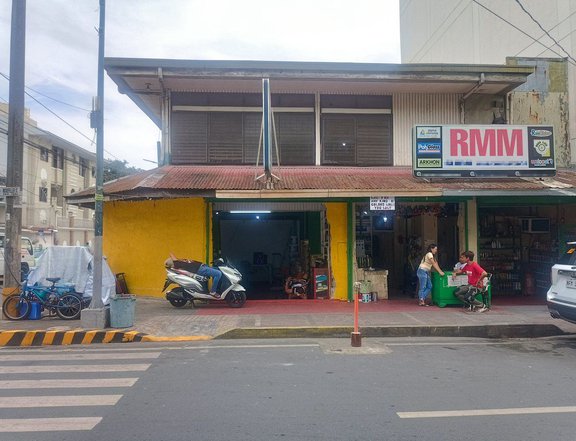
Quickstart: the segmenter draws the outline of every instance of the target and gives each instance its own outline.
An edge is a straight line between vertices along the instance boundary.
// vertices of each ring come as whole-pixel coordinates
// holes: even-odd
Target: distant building
[[[522,2],[526,12],[515,1],[483,0],[481,5],[472,1],[446,0],[440,2],[433,0],[400,0],[401,63],[443,63],[500,64],[504,63],[537,66],[536,74],[521,92],[535,92],[531,98],[518,96],[520,105],[525,104],[531,123],[552,123],[558,130],[563,131],[562,125],[566,125],[567,148],[571,156],[558,158],[560,165],[576,164],[576,118],[568,116],[576,114],[576,31],[576,0],[526,0]],[[555,120],[549,117],[552,112],[564,114]],[[557,63],[562,60],[565,65],[564,69]],[[543,27],[553,39],[548,36],[539,25]],[[539,108],[535,111],[534,104]]]
[[[95,184],[95,154],[38,127],[36,121],[30,118],[30,113],[27,108],[25,113],[23,167],[22,216],[23,235],[29,237],[38,249],[51,245],[83,245],[93,240],[93,210],[67,204],[63,196],[91,186]],[[7,156],[8,104],[0,103],[0,185],[6,185]],[[5,200],[0,198],[0,229],[5,229]]]

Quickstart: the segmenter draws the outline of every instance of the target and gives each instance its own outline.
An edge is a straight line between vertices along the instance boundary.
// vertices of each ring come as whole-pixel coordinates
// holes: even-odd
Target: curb
[[[136,331],[114,330],[110,331],[96,330],[46,331],[42,330],[34,331],[17,330],[9,331],[0,331],[0,346],[19,347],[53,345],[75,345],[142,342],[170,342],[203,341],[215,339],[257,339],[280,338],[349,338],[353,331],[352,327],[339,327],[283,327],[261,328],[240,328],[231,330],[214,337],[207,335],[173,336],[155,336]],[[554,325],[548,324],[512,324],[506,325],[446,326],[404,326],[364,327],[359,330],[364,337],[458,337],[503,339],[508,338],[534,338],[567,335],[563,330]]]
[[[500,339],[509,338],[533,338],[566,335],[564,331],[554,325],[546,324],[512,324],[509,325],[446,326],[396,326],[374,327],[363,327],[359,330],[364,337],[463,337]],[[273,338],[349,338],[353,331],[353,327],[280,327],[276,328],[242,328],[231,330],[214,338],[216,339],[240,339]]]

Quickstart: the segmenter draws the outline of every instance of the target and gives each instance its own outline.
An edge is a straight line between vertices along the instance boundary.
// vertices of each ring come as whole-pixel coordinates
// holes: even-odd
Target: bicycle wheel
[[[31,309],[29,300],[20,296],[19,294],[14,294],[6,298],[7,299],[3,302],[2,309],[4,314],[7,319],[12,320],[21,320],[26,318],[29,314]]]
[[[56,313],[61,319],[70,320],[79,318],[81,313],[82,305],[80,300],[77,296],[70,294],[66,294],[61,297],[56,308]]]

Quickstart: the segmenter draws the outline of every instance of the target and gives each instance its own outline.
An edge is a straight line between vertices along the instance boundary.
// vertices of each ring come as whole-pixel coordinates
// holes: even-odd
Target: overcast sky
[[[109,57],[223,60],[322,61],[399,63],[400,56],[398,0],[160,0],[106,0],[106,42],[105,55]],[[88,115],[97,85],[97,69],[99,0],[27,0],[26,79],[27,92],[75,128],[70,127],[26,95],[26,104],[40,127],[94,152],[94,132],[90,129]],[[154,164],[146,161],[156,159],[156,143],[159,139],[159,129],[126,97],[119,94],[111,80],[106,75],[105,93],[105,158],[127,160],[129,165],[145,169],[155,168]],[[9,75],[11,0],[0,0],[0,73]],[[8,80],[0,76],[0,101],[7,102],[9,94]]]

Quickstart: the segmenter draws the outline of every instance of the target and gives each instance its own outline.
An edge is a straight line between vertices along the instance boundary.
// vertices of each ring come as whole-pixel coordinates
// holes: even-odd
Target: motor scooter
[[[213,261],[213,266],[220,270],[222,274],[219,285],[215,290],[219,295],[218,298],[211,295],[208,289],[208,278],[195,273],[198,266],[196,262],[182,259],[168,259],[165,264],[167,274],[165,283],[162,292],[172,285],[177,285],[166,293],[166,299],[175,307],[182,307],[189,302],[195,307],[194,300],[218,300],[225,301],[230,307],[237,308],[242,307],[246,301],[246,295],[245,288],[239,284],[242,278],[242,274],[230,263],[221,258]]]

